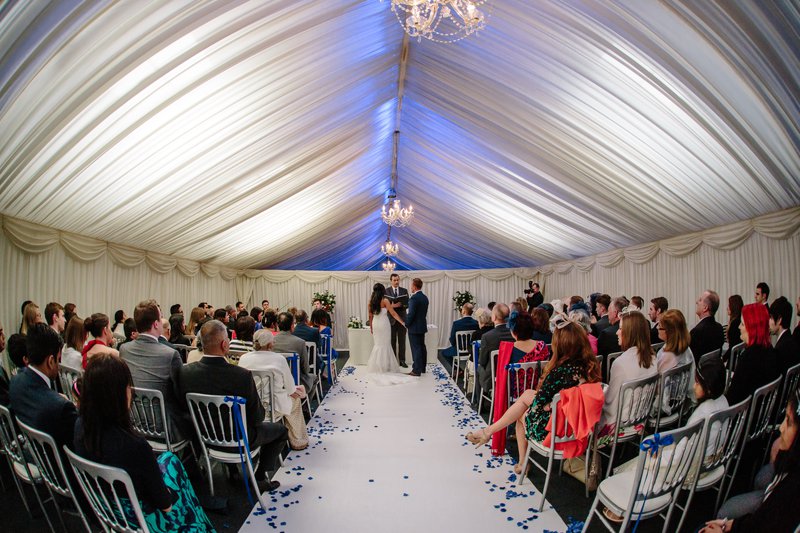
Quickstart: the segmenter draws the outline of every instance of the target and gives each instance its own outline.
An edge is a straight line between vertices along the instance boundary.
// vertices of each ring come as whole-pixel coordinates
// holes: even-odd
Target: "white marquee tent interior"
[[[594,292],[666,297],[691,316],[694,300],[705,287],[750,299],[756,282],[765,281],[792,301],[800,292],[797,266],[800,261],[800,59],[800,11],[790,2],[597,2],[509,0],[491,2],[486,30],[452,45],[406,38],[387,1],[169,2],[10,2],[0,5],[0,253],[0,320],[10,332],[19,326],[19,304],[26,299],[77,303],[80,315],[128,309],[147,296],[189,308],[204,299],[219,307],[239,299],[256,306],[265,296],[275,305],[309,307],[312,292],[327,289],[336,294],[336,347],[346,347],[346,317],[364,314],[371,283],[388,280],[380,266],[386,229],[379,216],[392,173],[393,131],[399,130],[396,193],[417,212],[410,226],[392,230],[404,287],[414,275],[423,278],[433,306],[429,318],[444,333],[454,317],[451,299],[456,290],[471,290],[480,304],[516,298],[530,279],[539,280],[547,299]]]

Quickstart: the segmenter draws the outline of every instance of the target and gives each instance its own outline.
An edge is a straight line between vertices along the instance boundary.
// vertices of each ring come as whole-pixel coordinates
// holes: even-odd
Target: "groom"
[[[409,304],[405,322],[408,331],[409,341],[413,361],[412,370],[409,375],[418,377],[425,372],[425,367],[427,360],[427,353],[425,343],[425,335],[427,331],[427,321],[428,299],[421,291],[423,283],[421,279],[415,277],[412,281],[411,288],[412,295],[409,300]]]

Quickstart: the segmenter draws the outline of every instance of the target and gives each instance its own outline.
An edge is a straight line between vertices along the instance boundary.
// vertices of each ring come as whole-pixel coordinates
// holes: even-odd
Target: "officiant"
[[[390,286],[386,288],[385,293],[395,311],[400,317],[404,321],[406,317],[406,310],[408,306],[409,296],[407,289],[400,287],[400,278],[398,274],[392,273],[390,277]],[[407,368],[405,357],[406,347],[406,330],[404,326],[397,322],[390,314],[389,318],[391,325],[391,342],[394,353],[401,367]]]

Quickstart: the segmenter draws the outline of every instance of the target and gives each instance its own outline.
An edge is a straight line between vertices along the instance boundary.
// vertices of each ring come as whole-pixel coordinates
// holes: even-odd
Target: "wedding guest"
[[[20,329],[21,334],[25,335],[38,323],[44,322],[39,308],[35,303],[31,302],[24,307],[23,314],[23,320]]]
[[[300,376],[301,384],[305,386],[306,393],[311,391],[316,381],[317,377],[311,374],[307,358],[301,356],[305,353],[305,341],[294,335],[293,336],[294,322],[294,316],[288,312],[281,312],[278,316],[278,323],[279,333],[274,336],[274,351],[281,353],[296,353],[302,357],[299,358],[300,364]]]
[[[651,332],[651,344],[655,344],[660,342],[660,337],[658,331],[658,325],[662,315],[669,307],[668,300],[663,297],[656,297],[651,300],[649,306],[648,315],[652,323]]]
[[[182,314],[174,314],[169,318],[170,332],[169,343],[189,346],[193,343],[185,334],[185,326]]]
[[[243,352],[253,351],[253,336],[256,330],[256,320],[251,316],[240,318],[236,320],[235,328],[236,338],[230,342],[229,349],[234,351]]]
[[[124,328],[124,321],[128,318],[124,310],[119,310],[115,311],[114,319],[114,323],[111,328],[112,333],[115,337],[121,341],[125,339]]]
[[[274,346],[274,335],[265,329],[255,332],[253,343],[255,351],[242,355],[238,363],[239,367],[255,372],[269,370],[273,371],[272,390],[274,398],[274,412],[277,417],[281,417],[288,431],[289,444],[293,450],[302,450],[308,446],[309,440],[305,421],[302,411],[301,401],[305,396],[305,391],[302,385],[296,386],[287,360],[284,355],[272,351]],[[266,411],[268,407],[268,400],[264,406]]]
[[[644,303],[644,299],[640,296],[632,296],[630,300],[630,305],[634,306],[637,310],[643,311]]]
[[[536,307],[531,315],[533,331],[532,340],[541,341],[546,344],[550,344],[552,340],[552,332],[550,331],[549,324],[550,317],[545,309],[541,307]]]
[[[259,330],[263,327],[262,323],[263,317],[264,312],[262,308],[257,307],[253,307],[250,312],[250,316],[255,320],[255,330]]]
[[[597,339],[591,332],[591,319],[588,310],[588,306],[584,303],[572,307],[574,307],[569,313],[568,318],[583,327],[586,332],[593,354],[597,355],[598,348],[597,343]]]
[[[590,319],[593,325],[599,318],[597,307],[597,300],[600,295],[600,292],[592,292],[589,297]]]
[[[117,349],[129,342],[133,341],[138,337],[138,333],[135,322],[133,318],[129,317],[125,321],[123,325],[123,329],[125,337],[124,341],[117,345]]]
[[[607,294],[600,294],[596,299],[596,312],[599,318],[593,322],[593,334],[599,338],[601,332],[611,325],[608,318],[608,309],[611,304],[611,297]]]
[[[332,338],[332,331],[330,325],[330,315],[323,309],[316,309],[312,312],[311,321],[313,326],[318,328],[321,336],[326,335]],[[338,359],[338,352],[330,346],[332,359]],[[322,366],[318,367],[322,369]]]
[[[697,300],[695,312],[700,320],[690,332],[691,339],[690,344],[691,349],[696,361],[701,357],[706,354],[722,348],[724,341],[724,333],[722,325],[716,322],[714,317],[719,306],[719,296],[715,291],[705,290]]]
[[[451,327],[449,339],[450,345],[442,353],[443,357],[451,358],[455,357],[457,353],[456,338],[456,333],[463,331],[471,331],[473,332],[479,328],[478,323],[472,316],[474,308],[473,304],[469,303],[465,303],[461,308],[460,312],[461,316],[459,319],[454,321]]]
[[[44,317],[47,323],[62,339],[66,324],[63,308],[58,302],[49,302],[45,308]]]
[[[759,282],[756,287],[755,292],[754,299],[755,303],[760,303],[768,307],[769,305],[768,300],[770,292],[770,288],[766,282]]]
[[[229,337],[232,338],[234,330],[235,322],[231,322],[230,319],[229,314],[225,308],[219,308],[214,311],[213,315],[213,319],[218,320],[223,323],[226,327]]]
[[[83,377],[80,400],[80,417],[75,425],[74,447],[77,454],[90,460],[122,469],[130,476],[136,495],[140,498],[147,528],[154,532],[167,532],[188,530],[200,532],[213,531],[213,527],[201,506],[180,460],[171,452],[163,452],[156,458],[146,440],[135,432],[132,426],[130,414],[133,381],[127,363],[122,359],[104,353],[90,359]]]
[[[621,314],[616,335],[620,346],[624,351],[611,366],[609,383],[599,427],[601,438],[598,442],[600,446],[608,444],[611,439],[610,434],[616,429],[614,425],[616,420],[619,402],[624,400],[626,407],[621,414],[624,419],[628,416],[627,410],[629,406],[626,398],[620,398],[622,384],[628,381],[654,376],[658,371],[653,350],[650,343],[649,324],[642,313],[638,311]]]
[[[64,306],[65,321],[68,323],[72,317],[77,316],[78,312],[76,304],[72,303],[66,303]]]
[[[618,337],[617,333],[620,327],[620,315],[629,304],[628,300],[624,296],[613,299],[608,308],[607,315],[609,326],[599,332],[598,339],[598,353],[606,356],[611,353],[617,352],[623,350],[618,341]],[[648,326],[648,342],[649,340],[649,324]]]
[[[662,314],[658,323],[659,341],[666,343],[659,351],[656,358],[659,374],[685,363],[694,363],[694,358],[690,346],[690,336],[684,315],[679,309],[670,309]]]
[[[600,368],[590,348],[587,335],[581,326],[568,320],[560,321],[554,333],[552,348],[553,355],[544,369],[538,390],[527,389],[504,413],[495,423],[476,432],[470,432],[465,436],[469,441],[477,446],[485,445],[497,431],[504,437],[507,426],[514,424],[519,457],[524,457],[527,449],[527,440],[543,441],[547,435],[546,427],[550,417],[550,405],[554,396],[565,389],[577,386],[583,382],[600,383]],[[521,466],[517,465],[514,472],[521,473]],[[497,445],[504,448],[504,442]]]
[[[712,415],[729,407],[728,401],[724,395],[726,383],[726,368],[718,358],[711,358],[703,362],[701,366],[695,369],[692,395],[698,403],[685,425],[688,426],[701,419],[707,419]],[[718,424],[705,428],[711,434],[705,454],[706,458],[712,456],[716,448],[722,426]],[[699,455],[694,463],[698,465],[703,456]],[[696,471],[696,467],[690,468],[690,474]]]
[[[475,312],[474,317],[478,323],[478,329],[474,331],[471,338],[471,342],[480,340],[485,333],[494,329],[494,325],[492,321],[491,311],[487,308],[480,308]]]
[[[800,363],[800,349],[792,337],[789,329],[791,322],[792,309],[791,305],[785,297],[781,296],[773,301],[769,308],[770,317],[769,322],[770,333],[776,338],[775,347],[778,365],[781,374],[785,375],[788,369]]]
[[[769,314],[765,305],[761,303],[752,303],[744,306],[742,310],[742,319],[740,327],[741,338],[746,347],[740,355],[726,395],[729,404],[733,405],[743,400],[754,393],[756,389],[774,380],[779,375],[779,371],[776,353],[770,342],[769,327]]]
[[[82,351],[86,341],[87,333],[84,327],[84,321],[74,315],[67,325],[65,333],[65,346],[62,351],[61,360],[61,365],[73,369],[78,369],[82,368]]]
[[[800,390],[791,395],[785,410],[785,416],[780,428],[780,436],[777,447],[778,451],[775,461],[775,476],[765,491],[763,498],[755,510],[743,516],[733,519],[725,517],[707,522],[701,533],[733,533],[758,531],[783,532],[795,531],[800,521],[800,508],[797,504],[797,496],[800,492],[800,447],[798,435],[798,425],[800,425]],[[764,307],[762,303],[755,304]]]
[[[491,352],[499,349],[501,341],[513,341],[513,337],[508,329],[507,324],[509,313],[509,307],[505,304],[501,303],[497,303],[492,310],[494,329],[484,334],[481,339],[481,344],[479,352],[478,383],[483,390],[490,391],[493,389],[491,362]]]
[[[741,313],[744,305],[742,297],[738,293],[729,297],[727,310],[728,320],[728,325],[726,333],[726,339],[728,343],[728,348],[723,356],[723,360],[726,364],[729,359],[731,352],[734,347],[742,342],[739,329],[741,322]]]
[[[15,333],[10,336],[7,341],[7,347],[9,360],[13,363],[14,367],[11,369],[12,375],[18,373],[19,370],[28,366],[28,361],[26,343],[26,336],[18,333]]]
[[[103,353],[118,357],[120,352],[110,346],[115,342],[109,326],[109,318],[104,314],[100,313],[96,313],[84,320],[84,329],[95,338],[85,344],[82,350],[82,363],[81,368],[85,369],[88,362],[91,358]]]
[[[305,341],[315,343],[318,352],[321,350],[321,333],[319,327],[309,324],[309,317],[305,310],[299,309],[295,315],[294,314],[296,323],[294,330],[294,335],[300,337]]]
[[[277,325],[277,314],[273,309],[268,309],[264,311],[262,322],[264,328],[265,328],[274,334],[276,334],[278,330]],[[312,315],[312,321],[313,319],[313,313]]]
[[[192,309],[187,327],[186,326],[186,331],[193,336],[197,336],[196,335],[202,324],[200,323],[206,318],[205,311],[202,307],[196,307]]]
[[[20,329],[19,333],[22,333],[22,327],[25,321],[25,310],[28,305],[29,304],[34,303],[30,300],[26,300],[22,302],[20,309],[21,316]]]

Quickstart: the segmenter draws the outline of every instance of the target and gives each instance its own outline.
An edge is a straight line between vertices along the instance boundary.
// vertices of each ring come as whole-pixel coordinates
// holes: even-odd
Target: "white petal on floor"
[[[528,480],[520,488],[516,483],[511,458],[492,458],[488,445],[476,451],[464,438],[465,433],[483,425],[441,365],[434,364],[416,382],[391,386],[378,386],[366,380],[366,367],[347,367],[339,374],[340,380],[327,395],[309,426],[311,444],[307,450],[291,454],[275,478],[281,482],[281,490],[264,498],[269,505],[264,514],[255,509],[247,518],[240,531],[309,531],[316,530],[357,532],[460,531],[566,531],[566,525],[548,503],[542,513],[533,512],[540,494]]]

